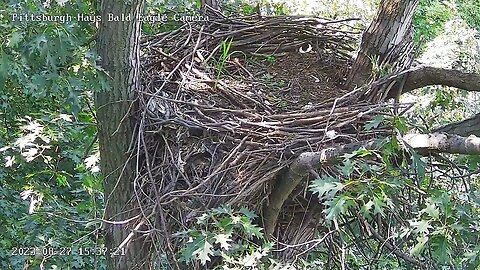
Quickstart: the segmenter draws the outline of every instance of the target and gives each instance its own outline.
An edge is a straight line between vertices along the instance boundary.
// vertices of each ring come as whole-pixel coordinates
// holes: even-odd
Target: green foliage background
[[[103,260],[92,257],[82,257],[75,253],[75,249],[85,246],[102,245],[102,239],[98,238],[99,223],[86,225],[86,221],[101,217],[102,207],[101,178],[90,163],[88,168],[84,161],[96,152],[95,140],[96,132],[94,113],[91,109],[92,91],[108,88],[101,77],[101,70],[96,64],[97,57],[93,50],[93,40],[96,29],[92,23],[74,20],[65,23],[44,21],[35,22],[13,21],[14,14],[59,15],[95,14],[94,7],[90,1],[69,1],[61,5],[54,3],[47,5],[42,1],[10,1],[0,3],[2,44],[0,52],[0,116],[3,123],[0,127],[0,155],[2,162],[0,169],[0,269],[35,269],[40,267],[66,269],[104,268]],[[53,256],[42,261],[42,256],[12,256],[12,251],[22,247],[74,248],[73,256]],[[34,205],[35,212],[29,213],[31,197],[22,199],[22,194],[29,194],[43,199]]]
[[[474,28],[478,31],[480,31],[480,2],[475,0],[457,0],[456,2],[457,4],[460,16],[473,28]]]

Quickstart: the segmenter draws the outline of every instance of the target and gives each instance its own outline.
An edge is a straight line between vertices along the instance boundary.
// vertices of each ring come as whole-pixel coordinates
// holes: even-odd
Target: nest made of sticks
[[[362,127],[376,115],[389,113],[391,106],[384,104],[361,103],[358,99],[368,88],[346,93],[338,86],[348,69],[350,59],[359,37],[359,31],[348,24],[349,20],[335,21],[309,17],[229,18],[212,15],[207,23],[186,24],[173,31],[145,38],[142,44],[142,89],[138,94],[140,100],[137,153],[142,159],[135,185],[142,188],[138,200],[142,209],[157,209],[163,216],[150,224],[155,228],[161,228],[163,240],[174,241],[169,234],[184,230],[205,210],[225,204],[244,206],[259,213],[267,200],[276,176],[289,165],[296,156],[305,151],[315,151],[338,144],[344,144],[386,134],[388,130],[367,131]],[[290,74],[294,66],[300,67],[294,74]],[[308,78],[315,81],[304,87]]]

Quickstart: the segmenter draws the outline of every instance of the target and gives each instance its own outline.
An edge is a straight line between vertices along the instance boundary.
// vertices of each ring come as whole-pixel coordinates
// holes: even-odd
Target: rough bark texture
[[[448,125],[441,127],[435,130],[435,132],[439,132],[453,134],[466,137],[472,135],[476,135],[474,136],[480,137],[480,114],[478,114],[473,117],[460,122],[448,124]]]
[[[346,85],[347,89],[353,89],[358,86],[362,86],[370,81],[374,77],[372,76],[373,60],[378,67],[385,68],[399,64],[408,65],[413,56],[411,46],[412,36],[412,20],[414,12],[418,4],[419,0],[383,0],[380,5],[377,15],[363,35],[360,49],[347,79]]]
[[[221,1],[219,0],[202,0],[201,3],[202,10],[203,9],[205,9],[207,5],[211,8],[215,9],[216,10],[221,10]]]
[[[108,75],[111,86],[111,90],[95,94],[95,103],[97,111],[98,127],[98,134],[100,149],[102,171],[105,177],[104,181],[105,197],[105,219],[112,221],[121,221],[131,217],[136,214],[129,203],[132,197],[133,190],[134,166],[129,160],[129,146],[132,140],[134,126],[134,122],[129,116],[132,106],[134,89],[139,87],[139,45],[141,30],[141,24],[136,20],[107,21],[109,12],[116,16],[129,15],[134,19],[142,10],[143,1],[139,0],[124,1],[104,0],[101,6],[101,14],[104,19],[100,22],[97,44],[97,49],[101,59],[100,63]],[[107,269],[148,269],[147,265],[140,265],[148,255],[149,248],[143,244],[143,239],[136,239],[124,248],[126,256],[107,256]],[[116,225],[105,223],[105,238],[107,248],[111,251],[117,249],[122,242],[132,230],[132,224],[122,224]]]

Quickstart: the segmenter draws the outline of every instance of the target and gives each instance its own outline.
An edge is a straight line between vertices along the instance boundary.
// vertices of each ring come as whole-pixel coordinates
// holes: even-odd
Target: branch
[[[464,154],[473,155],[480,155],[480,138],[473,135],[467,137],[463,137],[456,135],[452,134],[438,133],[433,133],[431,134],[411,134],[405,135],[403,139],[407,143],[417,151],[422,154],[425,154],[433,152],[440,153]]]
[[[478,114],[470,118],[459,122],[453,123],[451,123],[442,127],[435,129],[434,132],[446,133],[459,135],[460,136],[465,136],[474,135],[478,137],[480,137],[480,114]]]
[[[267,236],[271,235],[274,231],[277,223],[278,216],[284,203],[295,188],[302,181],[309,175],[311,170],[338,163],[341,159],[341,156],[346,153],[350,153],[363,147],[367,149],[374,149],[378,148],[377,141],[371,140],[361,142],[343,145],[335,147],[324,149],[318,152],[305,152],[299,155],[293,162],[287,171],[282,174],[277,181],[269,197],[269,203],[265,205],[263,213],[265,232]],[[403,140],[421,154],[426,154],[434,152],[465,154],[480,154],[480,138],[472,135],[468,137],[462,137],[457,135],[440,133],[433,133],[431,134],[409,134],[404,136]]]
[[[457,70],[439,68],[428,66],[423,66],[425,67],[420,67],[409,72],[402,93],[404,93],[423,87],[431,85],[443,85],[457,88],[462,89],[469,91],[480,91],[480,75],[475,73],[468,73]]]
[[[409,256],[401,251],[399,248],[393,245],[387,240],[380,235],[361,215],[357,214],[357,216],[362,223],[368,228],[368,230],[378,242],[380,242],[392,252],[397,256],[408,262],[424,268],[426,267],[425,263],[418,260]]]
[[[285,173],[283,173],[277,181],[269,197],[269,202],[265,206],[263,213],[265,233],[268,236],[274,232],[279,214],[284,203],[288,197],[298,184],[308,176],[311,170],[320,168],[322,166],[335,164],[339,162],[339,159],[343,154],[352,152],[361,148],[361,147],[374,148],[375,141],[369,141],[367,142],[363,142],[355,143],[324,149],[318,152],[305,152],[299,155],[293,162]]]

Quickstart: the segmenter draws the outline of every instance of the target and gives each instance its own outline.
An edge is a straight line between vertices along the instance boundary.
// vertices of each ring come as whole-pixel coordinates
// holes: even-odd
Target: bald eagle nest
[[[245,207],[261,215],[277,178],[301,152],[317,151],[333,145],[345,144],[374,137],[390,130],[365,131],[364,124],[379,114],[389,114],[392,106],[381,103],[383,84],[379,83],[350,92],[341,89],[341,85],[350,65],[351,55],[358,43],[359,31],[351,25],[351,20],[334,21],[307,17],[229,18],[212,15],[207,23],[185,24],[176,30],[144,38],[141,45],[142,69],[142,87],[138,94],[140,99],[136,149],[140,161],[136,181],[136,199],[148,220],[142,224],[149,227],[152,238],[166,242],[165,247],[180,246],[173,234],[190,227],[205,210],[226,204],[235,207]],[[292,223],[295,215],[304,215],[308,209],[310,195],[304,183],[285,205],[277,223],[297,226],[295,230],[289,230],[290,235],[279,233],[279,239],[289,243],[309,226]],[[362,102],[364,95],[374,91],[379,98],[374,102]],[[166,250],[163,254],[175,254],[176,250]],[[288,226],[277,226],[286,231]]]

